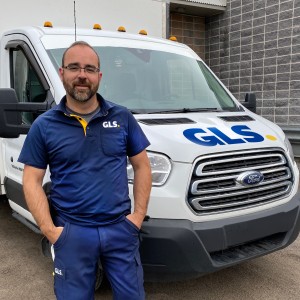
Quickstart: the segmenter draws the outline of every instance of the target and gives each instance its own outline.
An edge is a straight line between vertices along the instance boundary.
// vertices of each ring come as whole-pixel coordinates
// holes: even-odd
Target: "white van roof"
[[[92,29],[84,29],[80,28],[76,30],[76,40],[83,40],[94,46],[110,46],[149,49],[161,51],[165,51],[185,55],[200,60],[196,53],[189,48],[188,46],[178,42],[166,39],[153,37],[147,35],[127,33],[127,32],[112,31]],[[28,26],[6,32],[4,35],[16,34],[20,34],[28,36],[29,40],[34,41],[37,43],[42,42],[42,43],[46,49],[65,48],[72,44],[75,40],[75,28],[57,27],[35,27]]]

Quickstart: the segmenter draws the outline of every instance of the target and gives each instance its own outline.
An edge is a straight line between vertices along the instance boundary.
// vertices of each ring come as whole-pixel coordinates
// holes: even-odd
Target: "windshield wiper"
[[[148,114],[161,114],[178,113],[182,113],[199,112],[220,112],[224,111],[223,109],[213,108],[184,108],[180,109],[164,110],[163,110],[148,112]]]
[[[217,112],[236,111],[241,111],[237,108],[230,108],[226,109],[218,108],[181,108],[183,109],[179,109],[161,110],[154,110],[150,111],[147,109],[143,109],[139,110],[139,109],[129,111],[133,114],[163,114],[182,113],[202,112]]]
[[[141,112],[136,110],[130,110],[132,109],[128,110],[133,114],[141,114]]]

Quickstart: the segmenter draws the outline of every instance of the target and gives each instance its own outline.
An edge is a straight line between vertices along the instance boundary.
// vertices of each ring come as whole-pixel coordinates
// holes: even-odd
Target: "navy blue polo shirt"
[[[126,214],[130,213],[131,203],[128,193],[127,167],[127,157],[135,156],[148,146],[149,142],[132,114],[125,108],[105,100],[98,94],[97,95],[101,110],[90,120],[85,129],[79,119],[67,113],[65,104],[66,98],[62,99],[59,105],[41,115],[34,121],[28,134],[19,157],[19,162],[41,169],[46,169],[48,164],[51,175],[51,204],[57,214],[67,221],[88,226],[101,225],[116,222],[122,219]]]

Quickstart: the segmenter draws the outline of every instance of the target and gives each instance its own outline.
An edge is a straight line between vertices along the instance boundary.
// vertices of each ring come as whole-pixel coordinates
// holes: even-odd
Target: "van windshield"
[[[204,111],[215,110],[219,111],[230,110],[238,110],[238,108],[227,92],[203,63],[192,58],[178,54],[154,50],[119,47],[94,47],[100,56],[102,77],[99,90],[100,94],[106,99],[119,104],[125,106],[135,113],[160,113],[177,112]],[[61,63],[62,55],[65,49],[50,49],[48,52],[57,70]]]

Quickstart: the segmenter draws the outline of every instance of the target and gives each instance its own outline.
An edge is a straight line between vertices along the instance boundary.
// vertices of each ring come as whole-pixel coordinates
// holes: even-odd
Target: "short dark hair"
[[[96,55],[98,59],[98,66],[100,69],[100,58],[98,54],[95,50],[91,45],[84,41],[76,41],[70,45],[65,51],[63,54],[62,59],[62,66],[64,66],[64,64],[65,56],[69,49],[70,49],[76,46],[84,46],[88,47],[93,50]]]

